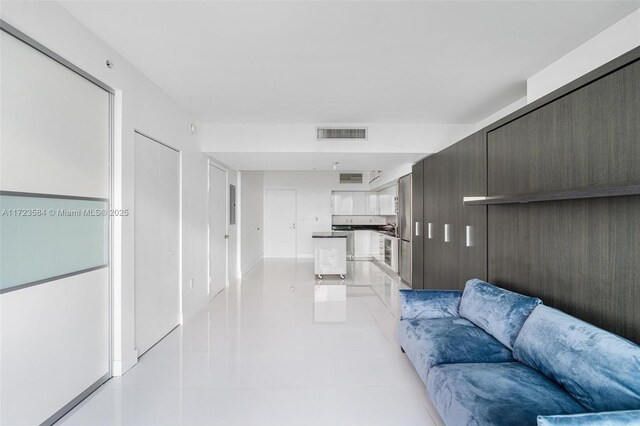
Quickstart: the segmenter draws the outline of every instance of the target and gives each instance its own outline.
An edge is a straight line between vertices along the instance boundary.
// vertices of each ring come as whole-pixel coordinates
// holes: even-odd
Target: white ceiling
[[[146,1],[64,1],[63,7],[109,44],[187,109],[203,121],[218,122],[313,123],[474,123],[525,95],[525,82],[527,78],[637,8],[638,1],[381,1]]]
[[[357,171],[390,170],[409,165],[423,158],[426,154],[416,153],[314,153],[276,152],[249,153],[245,152],[209,152],[213,157],[234,169],[239,170],[276,171],[280,170],[297,171],[306,171],[317,170],[322,171],[333,170],[333,163],[338,162],[337,171]]]

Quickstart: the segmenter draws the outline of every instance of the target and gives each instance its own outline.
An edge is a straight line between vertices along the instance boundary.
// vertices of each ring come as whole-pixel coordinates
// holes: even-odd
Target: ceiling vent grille
[[[317,128],[317,140],[367,140],[367,128]]]
[[[363,183],[363,177],[362,173],[340,173],[340,184],[359,184]]]

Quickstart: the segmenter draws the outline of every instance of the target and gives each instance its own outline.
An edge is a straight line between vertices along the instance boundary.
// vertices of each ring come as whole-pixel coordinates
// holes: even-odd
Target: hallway
[[[208,308],[176,329],[140,359],[138,364],[122,377],[113,378],[60,423],[66,425],[397,425],[434,425],[423,384],[395,342],[395,334],[398,286],[404,287],[370,262],[351,262],[345,299],[326,306],[326,286],[336,289],[337,280],[325,280],[322,285],[314,278],[311,261],[267,259],[251,270],[241,281],[213,299]]]

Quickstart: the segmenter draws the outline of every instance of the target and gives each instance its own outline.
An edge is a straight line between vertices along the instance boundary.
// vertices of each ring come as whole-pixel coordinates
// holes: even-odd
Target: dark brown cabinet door
[[[413,289],[423,289],[424,285],[423,281],[424,273],[424,234],[425,230],[423,198],[424,198],[424,161],[421,161],[412,166],[412,265],[412,280],[411,285]]]
[[[448,289],[455,289],[459,287],[457,282],[458,252],[457,242],[460,237],[460,230],[457,222],[458,214],[458,195],[457,152],[457,144],[444,150],[437,154],[438,162],[438,173],[437,188],[438,198],[436,235],[440,253],[440,259],[437,277],[439,288]]]
[[[441,288],[438,284],[439,269],[441,268],[440,262],[441,251],[438,242],[437,221],[439,200],[438,199],[437,183],[438,177],[438,160],[437,155],[433,155],[424,159],[424,193],[423,201],[424,211],[424,259],[423,274],[424,272],[423,288],[428,289],[436,289]]]
[[[640,80],[640,60],[579,89],[490,132],[488,138],[489,195],[508,195],[545,192],[593,187],[632,184],[640,183]]]
[[[456,226],[459,231],[456,242],[458,254],[457,263],[457,286],[462,289],[467,280],[474,278],[487,280],[487,206],[463,206],[463,197],[486,196],[486,141],[484,132],[477,132],[456,144],[456,168],[458,176],[458,183],[456,191],[457,199],[455,200],[457,213]]]

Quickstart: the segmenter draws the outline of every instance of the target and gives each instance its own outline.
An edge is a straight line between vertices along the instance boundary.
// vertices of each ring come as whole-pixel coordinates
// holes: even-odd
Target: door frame
[[[211,211],[210,207],[211,195],[211,166],[225,173],[225,235],[229,235],[229,171],[227,167],[223,166],[208,158],[207,165],[207,292],[210,300],[217,295],[211,293],[211,270],[212,272],[210,251],[211,245],[211,232],[212,228],[211,223]],[[229,240],[228,237],[225,241],[225,288],[229,287]]]
[[[295,227],[294,252],[294,259],[298,258],[298,243],[297,239],[298,235],[297,205],[298,196],[297,189],[293,188],[264,188],[263,201],[264,211],[263,226],[264,230],[263,247],[264,258],[271,258],[267,254],[267,240],[266,236],[267,232],[266,209],[268,197],[267,198],[268,191],[293,191],[294,195],[294,205]]]
[[[178,216],[178,283],[179,323],[176,327],[183,324],[184,320],[183,301],[183,175],[183,154],[181,150],[152,136],[147,133],[142,131],[134,127],[134,145],[136,134],[146,138],[166,148],[176,152],[178,155],[178,177],[179,193]],[[134,325],[133,335],[134,337],[134,347],[135,348],[137,360],[160,341],[156,342],[153,346],[143,353],[139,353],[138,349],[135,345],[136,326],[135,321],[135,279],[134,281],[134,299],[133,303]],[[135,218],[134,220],[134,235],[133,242],[134,264],[134,278],[135,276],[135,249],[136,245],[135,230]],[[134,156],[134,177],[133,181],[134,195],[135,200],[135,154]]]

